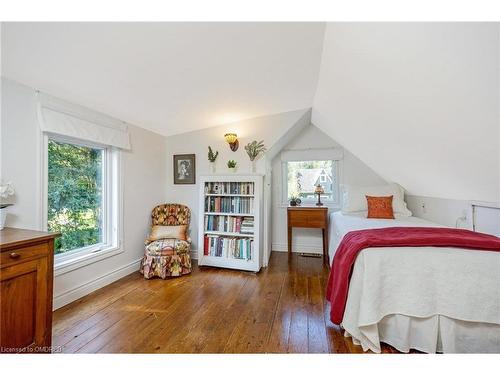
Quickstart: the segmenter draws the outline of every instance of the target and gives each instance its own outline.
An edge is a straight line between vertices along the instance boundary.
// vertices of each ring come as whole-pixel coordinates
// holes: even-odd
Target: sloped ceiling
[[[400,183],[412,194],[435,197],[500,202],[500,132],[499,111],[500,27],[494,23],[373,23],[343,23],[327,25],[318,87],[313,106],[312,123],[343,145],[385,179]]]
[[[19,82],[165,135],[175,134],[260,116],[311,107],[316,87],[322,48],[324,23],[3,23],[2,28],[2,75]]]
[[[412,194],[436,197],[500,202],[500,126],[499,122],[500,48],[499,24],[492,23],[337,23],[325,25],[321,23],[72,23],[14,24],[2,25],[2,75],[17,81],[165,135],[178,134],[238,121],[313,106],[312,122],[364,162],[386,180],[399,182]]]

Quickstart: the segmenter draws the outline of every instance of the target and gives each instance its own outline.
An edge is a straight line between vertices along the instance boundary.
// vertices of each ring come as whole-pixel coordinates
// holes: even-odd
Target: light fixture
[[[320,199],[322,193],[323,195],[324,191],[323,187],[319,184],[317,185],[316,185],[314,193],[318,195],[318,203],[317,201],[316,206],[322,206],[323,204]]]
[[[226,133],[224,136],[225,139],[228,144],[233,152],[237,151],[239,144],[236,133]]]

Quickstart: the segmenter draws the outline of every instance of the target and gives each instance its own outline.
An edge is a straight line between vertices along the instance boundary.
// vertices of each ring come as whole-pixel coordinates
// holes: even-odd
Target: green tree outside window
[[[102,228],[102,180],[103,158],[104,151],[100,149],[70,144],[52,140],[48,141],[48,230],[61,232],[62,236],[56,239],[55,246],[55,253],[59,254],[99,243],[103,241]]]

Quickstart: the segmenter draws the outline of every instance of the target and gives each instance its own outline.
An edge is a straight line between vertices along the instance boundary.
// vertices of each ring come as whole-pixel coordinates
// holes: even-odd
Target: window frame
[[[334,179],[334,188],[333,199],[327,199],[322,197],[321,201],[326,206],[330,208],[340,208],[340,194],[341,164],[341,160],[336,158],[332,158],[312,157],[312,158],[287,160],[282,160],[281,165],[282,184],[281,193],[281,202],[283,207],[289,207],[288,192],[288,163],[291,162],[323,161],[332,161],[333,163],[332,171]],[[301,197],[302,202],[301,204],[306,206],[315,204],[317,200],[316,198],[312,199],[302,199]]]
[[[123,203],[122,198],[123,194],[121,180],[121,157],[119,149],[113,147],[51,133],[43,133],[42,138],[42,211],[42,230],[47,230],[48,202],[48,145],[49,139],[58,142],[71,144],[76,146],[89,147],[103,150],[102,200],[103,210],[103,237],[100,243],[72,250],[66,253],[56,254],[54,258],[54,267],[56,276],[123,252],[122,243],[122,222],[121,215]]]

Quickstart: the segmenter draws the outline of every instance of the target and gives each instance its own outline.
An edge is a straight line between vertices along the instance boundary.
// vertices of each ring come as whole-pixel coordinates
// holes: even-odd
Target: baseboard
[[[138,272],[141,258],[130,263],[113,270],[106,274],[84,283],[76,287],[62,293],[54,297],[53,304],[53,311],[76,300],[121,278],[134,272]]]
[[[292,248],[292,252],[297,253],[301,253],[322,254],[323,252],[321,245],[317,246],[305,244],[302,244],[298,243],[300,244],[295,244]],[[283,252],[287,252],[288,250],[288,245],[283,243],[272,243],[272,251]]]

